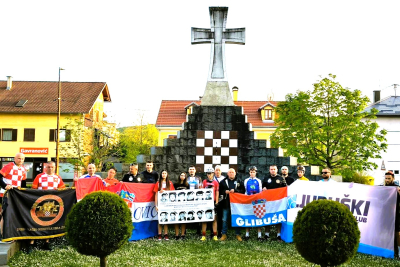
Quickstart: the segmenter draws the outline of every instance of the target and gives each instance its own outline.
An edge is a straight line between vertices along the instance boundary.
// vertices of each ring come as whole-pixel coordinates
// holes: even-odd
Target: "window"
[[[35,129],[24,129],[24,141],[35,141]]]
[[[265,112],[265,119],[268,120],[272,120],[272,110],[270,109],[266,109]]]
[[[4,141],[17,141],[17,129],[2,129],[2,133],[1,137],[2,136],[1,140]]]
[[[60,129],[60,142],[70,142],[71,140],[71,130],[67,129]],[[54,142],[56,141],[57,131],[56,129],[50,129],[49,140],[50,142]]]

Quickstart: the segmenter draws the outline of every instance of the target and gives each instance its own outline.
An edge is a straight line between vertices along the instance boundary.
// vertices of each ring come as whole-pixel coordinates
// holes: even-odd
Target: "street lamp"
[[[57,121],[57,125],[56,144],[56,173],[58,176],[59,172],[59,140],[60,124],[60,120],[61,102],[61,85],[60,76],[61,70],[65,70],[60,67],[59,68],[59,72],[58,91],[58,108]]]

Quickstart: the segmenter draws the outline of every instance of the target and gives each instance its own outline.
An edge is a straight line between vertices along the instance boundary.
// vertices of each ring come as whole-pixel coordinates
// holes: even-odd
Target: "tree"
[[[69,130],[69,142],[64,142],[60,144],[61,157],[67,158],[68,162],[74,165],[76,169],[85,168],[88,163],[94,163],[100,171],[103,163],[103,162],[111,156],[119,154],[118,146],[119,142],[118,134],[112,129],[115,129],[105,122],[98,123],[88,122],[85,123],[85,119],[82,115],[78,117],[69,117],[67,123],[61,128]]]
[[[136,162],[136,156],[140,154],[149,154],[151,146],[157,146],[158,140],[158,131],[154,124],[149,124],[145,125],[133,126],[124,128],[120,136],[120,144],[124,162]]]
[[[96,256],[100,258],[100,266],[107,266],[106,257],[118,249],[127,242],[132,233],[133,228],[131,212],[127,205],[121,197],[114,193],[99,191],[87,195],[73,207],[72,211],[68,214],[67,219],[65,224],[67,233],[67,238],[71,245],[81,254]]]
[[[347,88],[343,88],[335,79],[335,75],[329,74],[329,76],[314,84],[314,91],[299,91],[295,94],[287,94],[286,101],[278,104],[276,111],[278,116],[275,122],[278,126],[271,138],[272,145],[286,149],[288,155],[297,157],[299,162],[328,167],[332,169],[339,169],[348,168],[359,171],[376,168],[376,164],[367,160],[371,158],[380,158],[380,152],[387,149],[385,136],[386,130],[378,131],[378,124],[372,121],[376,116],[377,110],[373,109],[369,112],[364,111],[369,102],[368,97],[362,96],[359,90],[352,91]]]
[[[298,212],[296,219],[293,225],[293,241],[300,255],[308,261],[323,266],[336,266],[344,263],[350,260],[356,254],[360,238],[360,233],[357,222],[350,210],[344,205],[336,201],[324,199],[320,199],[307,204],[302,210]]]

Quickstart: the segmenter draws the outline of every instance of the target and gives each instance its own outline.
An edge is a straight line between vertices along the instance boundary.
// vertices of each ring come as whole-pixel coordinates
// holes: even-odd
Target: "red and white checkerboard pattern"
[[[266,208],[265,204],[256,204],[258,205],[253,205],[253,210],[254,214],[257,218],[261,218],[260,219],[264,217],[266,213]]]
[[[220,164],[222,172],[227,172],[230,168],[234,168],[237,172],[238,156],[238,135],[236,131],[208,131],[200,130],[197,131],[196,148],[196,166],[197,170],[201,172],[205,172],[209,167],[213,167]]]
[[[12,162],[4,166],[2,170],[1,171],[4,177],[4,181],[6,184],[11,185],[14,187],[20,187],[21,185],[22,180],[26,179],[26,170],[23,166],[19,167]]]
[[[37,189],[44,190],[50,190],[59,188],[59,187],[62,183],[61,177],[55,174],[53,175],[49,175],[45,173],[42,173],[36,177],[33,183],[33,185],[37,186]]]

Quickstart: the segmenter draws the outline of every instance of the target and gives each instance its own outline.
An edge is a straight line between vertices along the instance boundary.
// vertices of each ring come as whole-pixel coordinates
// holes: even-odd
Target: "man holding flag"
[[[61,188],[65,188],[65,185],[62,179],[59,175],[55,174],[55,162],[51,161],[49,161],[48,163],[47,161],[47,165],[45,168],[45,172],[38,175],[36,177],[33,182],[32,187],[32,189],[47,190],[55,190]],[[52,248],[50,244],[49,239],[46,239],[46,242],[44,248],[46,250],[52,250]],[[33,248],[34,240],[31,240],[27,251],[28,254],[32,252]]]

